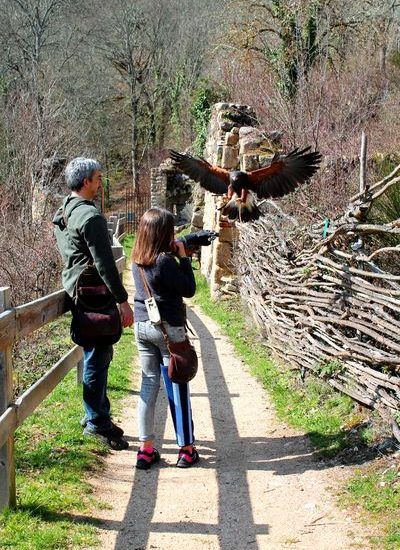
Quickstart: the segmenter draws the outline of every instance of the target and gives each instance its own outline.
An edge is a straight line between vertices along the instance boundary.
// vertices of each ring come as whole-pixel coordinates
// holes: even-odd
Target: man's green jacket
[[[58,210],[53,218],[56,240],[64,262],[64,268],[62,274],[63,287],[69,295],[73,297],[75,285],[78,277],[88,262],[93,262],[98,272],[118,303],[126,302],[128,295],[122,284],[113,256],[106,219],[98,210],[93,202],[79,197],[69,196],[64,199],[63,204]]]

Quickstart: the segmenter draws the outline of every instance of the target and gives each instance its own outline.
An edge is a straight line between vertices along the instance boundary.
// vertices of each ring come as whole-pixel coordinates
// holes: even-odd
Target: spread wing
[[[192,179],[200,183],[203,188],[217,194],[223,194],[227,193],[229,182],[229,172],[219,167],[212,165],[203,159],[179,153],[173,150],[169,150],[170,156],[175,166]]]
[[[259,169],[249,173],[249,189],[257,193],[258,198],[277,197],[281,197],[293,191],[297,186],[313,176],[318,169],[321,160],[321,156],[319,152],[310,152],[310,146],[302,150],[295,149],[285,156],[273,158],[270,166]]]

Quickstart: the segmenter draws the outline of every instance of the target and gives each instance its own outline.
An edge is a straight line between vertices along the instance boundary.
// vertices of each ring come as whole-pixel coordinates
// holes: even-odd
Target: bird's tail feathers
[[[245,222],[249,221],[256,220],[261,216],[261,212],[255,203],[254,199],[250,192],[245,202],[237,202],[238,197],[235,193],[233,197],[222,209],[222,215],[226,217],[230,221],[234,221]]]

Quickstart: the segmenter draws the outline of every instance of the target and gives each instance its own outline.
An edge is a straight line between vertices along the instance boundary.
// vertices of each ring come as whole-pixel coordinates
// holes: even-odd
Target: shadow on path
[[[218,487],[218,503],[210,502],[210,507],[218,506],[218,523],[196,522],[196,518],[185,516],[172,522],[152,521],[156,504],[160,473],[168,465],[161,460],[160,466],[144,472],[135,470],[132,491],[123,521],[104,521],[101,528],[118,531],[115,550],[144,550],[148,545],[151,533],[186,533],[196,535],[214,535],[218,541],[218,548],[225,550],[248,548],[258,549],[257,535],[269,533],[268,524],[257,524],[254,519],[248,478],[252,471],[272,471],[279,477],[327,467],[323,462],[315,462],[307,436],[276,437],[257,437],[256,423],[254,437],[241,437],[235,417],[233,400],[240,399],[240,394],[234,393],[230,394],[222,366],[219,360],[214,337],[200,318],[190,309],[189,320],[200,341],[201,355],[208,395],[201,392],[193,392],[192,397],[208,398],[211,412],[212,426],[215,439],[198,441],[202,458],[197,468],[215,470]],[[159,448],[162,455],[177,454],[171,447],[176,441],[163,440],[167,414],[167,401],[161,388],[157,406],[156,415],[157,429],[156,436],[158,441],[163,441],[163,447]],[[171,500],[190,498],[200,498],[196,493],[183,495],[179,483],[180,479],[177,471],[176,492],[170,495]],[[187,473],[194,481],[197,467]],[[274,491],[273,487],[267,488],[265,492]],[[268,427],[261,427],[264,433]]]

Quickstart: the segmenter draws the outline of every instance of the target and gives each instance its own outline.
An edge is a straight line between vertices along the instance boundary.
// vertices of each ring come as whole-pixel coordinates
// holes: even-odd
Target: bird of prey
[[[256,204],[254,192],[259,199],[281,197],[295,190],[298,186],[315,174],[319,167],[321,156],[319,152],[310,152],[310,146],[301,150],[297,148],[285,155],[275,154],[271,161],[270,165],[250,172],[242,171],[229,171],[209,163],[204,158],[179,153],[170,149],[169,153],[174,165],[193,180],[199,182],[204,189],[216,194],[223,195],[222,206],[222,215],[227,217],[229,221],[237,220],[244,222],[258,219],[261,213]]]

